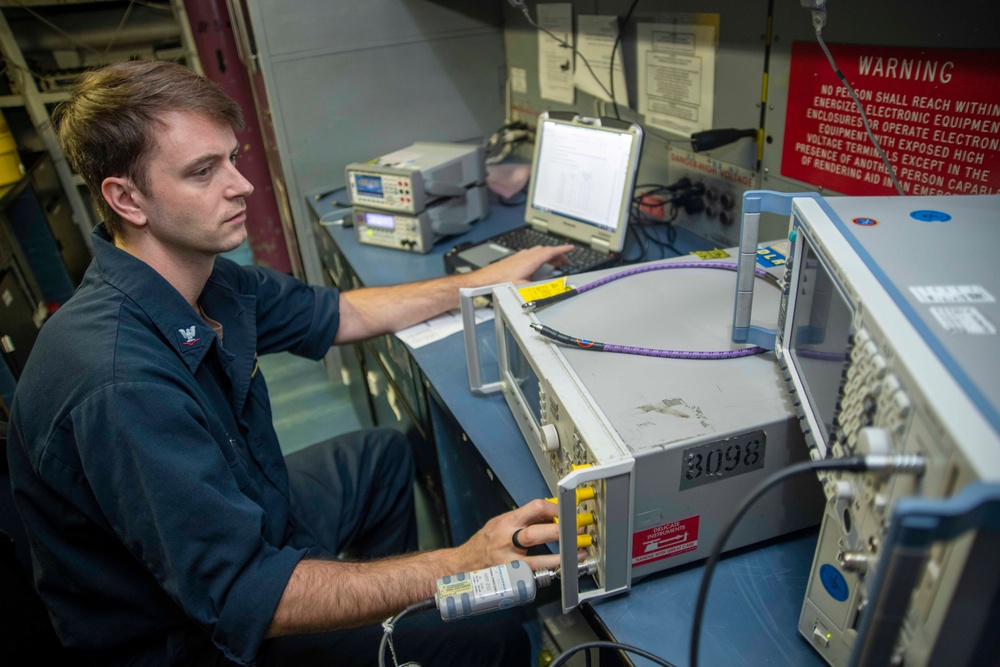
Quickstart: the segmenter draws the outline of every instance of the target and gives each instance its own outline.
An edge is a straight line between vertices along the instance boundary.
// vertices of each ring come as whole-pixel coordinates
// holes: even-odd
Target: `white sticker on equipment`
[[[910,291],[919,302],[924,304],[933,303],[992,303],[996,301],[993,295],[980,285],[933,285],[929,286],[910,286]]]
[[[973,307],[931,307],[930,311],[941,325],[948,333],[972,335],[995,335],[997,331],[996,327],[977,309]]]
[[[475,597],[484,600],[490,600],[497,597],[501,597],[512,591],[511,582],[504,576],[503,568],[495,567],[471,572],[471,579]]]

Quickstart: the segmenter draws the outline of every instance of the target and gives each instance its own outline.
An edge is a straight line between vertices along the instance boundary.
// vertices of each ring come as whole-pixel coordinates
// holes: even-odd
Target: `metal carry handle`
[[[850,666],[889,664],[914,591],[919,585],[929,551],[934,542],[954,540],[971,529],[996,535],[1000,530],[1000,483],[977,482],[968,485],[953,497],[945,499],[903,498],[896,504],[888,533],[882,547],[884,562],[879,566],[870,590],[868,608],[863,612],[857,638],[850,660]],[[966,611],[969,622],[977,620],[973,606]],[[995,610],[979,609],[980,613],[995,614]],[[991,547],[987,545],[978,549],[989,553]],[[990,585],[987,573],[983,586]],[[986,553],[987,563],[993,557]],[[962,604],[957,600],[951,604]]]
[[[488,395],[502,390],[502,382],[498,381],[487,384],[483,384],[483,379],[479,351],[479,342],[476,322],[474,301],[475,297],[491,294],[494,286],[475,288],[459,288],[459,295],[470,390],[475,395]]]
[[[759,235],[760,213],[767,212],[790,216],[794,198],[804,197],[817,198],[817,193],[784,193],[760,190],[752,190],[744,193],[737,277],[737,284],[733,318],[732,341],[736,343],[744,343],[757,345],[768,350],[774,350],[777,330],[751,325],[751,319],[757,250]]]
[[[607,507],[623,508],[627,517],[632,513],[632,479],[635,462],[631,457],[625,460],[575,470],[558,481],[560,569],[563,573],[561,598],[564,614],[568,612],[583,602],[593,599],[598,599],[628,590],[631,585],[631,543],[603,544],[597,570],[603,574],[603,584],[592,590],[582,591],[577,577],[570,574],[577,571],[577,510],[576,491],[581,485],[598,483],[605,495],[601,501]],[[627,530],[631,534],[632,526]]]

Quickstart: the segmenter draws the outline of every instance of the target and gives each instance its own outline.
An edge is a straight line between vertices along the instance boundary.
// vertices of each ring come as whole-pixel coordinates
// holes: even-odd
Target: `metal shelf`
[[[200,63],[182,0],[172,0],[161,5],[165,11],[159,13],[149,5],[108,0],[16,1],[0,0],[0,49],[10,87],[9,94],[0,95],[0,109],[24,108],[44,151],[49,153],[70,206],[74,220],[81,230],[88,246],[94,222],[92,211],[81,191],[82,179],[73,172],[61,149],[50,118],[49,107],[68,99],[77,72],[102,64],[123,60],[139,55],[181,61],[200,72]],[[10,19],[34,19],[14,21],[19,33],[15,35]],[[32,8],[46,8],[48,12],[37,12]],[[34,64],[44,61],[44,67]]]

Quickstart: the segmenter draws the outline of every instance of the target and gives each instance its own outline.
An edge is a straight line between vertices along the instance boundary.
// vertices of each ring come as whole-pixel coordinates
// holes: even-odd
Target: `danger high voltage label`
[[[894,168],[905,193],[913,195],[963,194],[997,194],[1000,186],[1000,51],[923,49],[831,44],[830,49],[838,66],[860,98],[874,134]],[[879,155],[868,137],[856,105],[815,42],[793,43],[781,175],[850,195],[889,195],[897,192]]]

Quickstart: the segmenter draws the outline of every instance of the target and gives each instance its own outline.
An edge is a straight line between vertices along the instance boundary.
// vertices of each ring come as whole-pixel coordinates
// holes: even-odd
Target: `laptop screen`
[[[534,228],[562,235],[590,246],[610,252],[619,252],[623,247],[641,149],[642,131],[639,126],[612,119],[594,119],[577,116],[555,117],[545,113],[539,118],[525,221]]]

